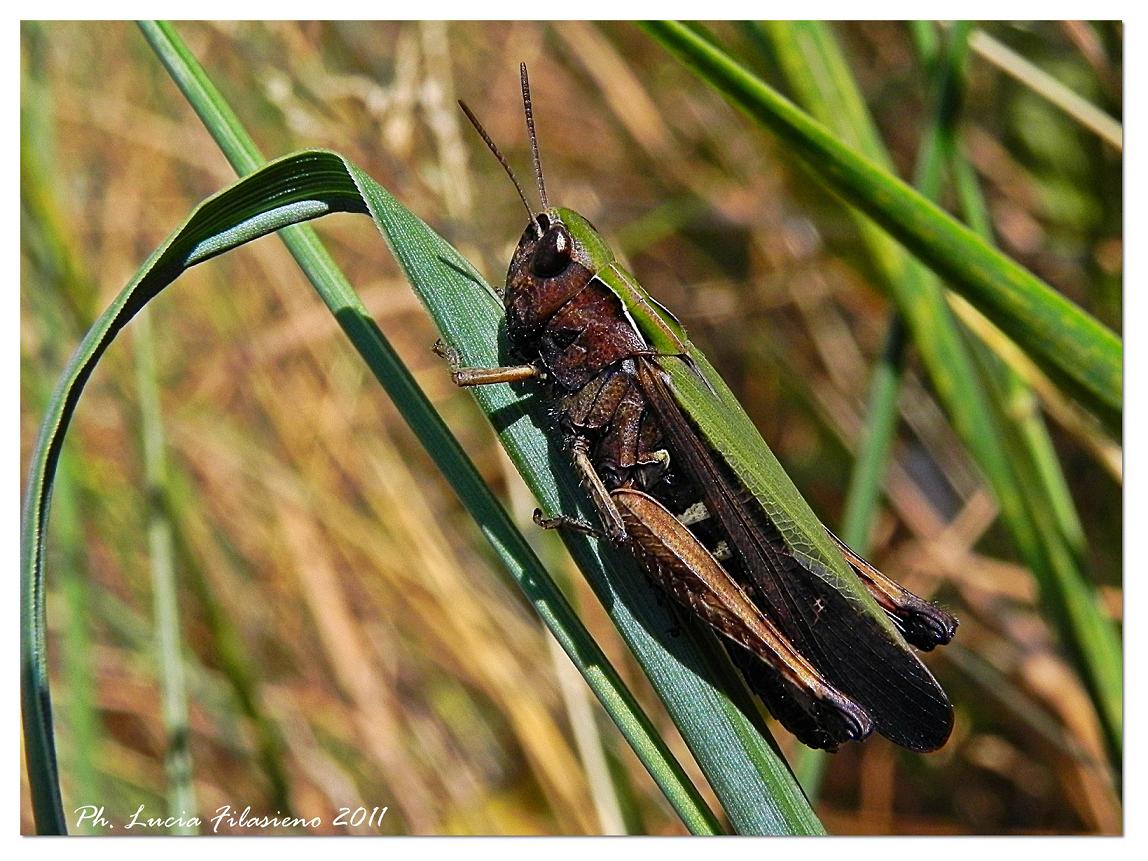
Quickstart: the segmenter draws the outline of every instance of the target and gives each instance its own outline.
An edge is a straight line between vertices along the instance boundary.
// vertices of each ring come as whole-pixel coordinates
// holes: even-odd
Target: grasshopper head
[[[510,262],[503,299],[507,310],[508,331],[512,339],[518,342],[527,341],[538,334],[557,310],[584,288],[593,275],[613,261],[613,254],[589,221],[574,211],[562,208],[551,208],[534,216],[524,231]]]

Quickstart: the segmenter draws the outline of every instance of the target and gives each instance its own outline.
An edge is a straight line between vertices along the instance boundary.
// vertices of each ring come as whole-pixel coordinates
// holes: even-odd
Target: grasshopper
[[[520,364],[497,368],[463,368],[446,347],[439,350],[452,364],[454,382],[460,387],[537,380],[545,385],[572,461],[601,521],[601,528],[566,517],[534,518],[543,527],[571,527],[602,536],[632,554],[650,577],[673,601],[715,629],[752,689],[781,724],[808,746],[835,751],[844,742],[864,739],[874,730],[912,751],[933,751],[945,743],[953,726],[953,709],[943,690],[909,645],[927,651],[952,640],[958,621],[945,610],[907,591],[856,554],[820,523],[718,374],[688,338],[682,325],[619,264],[607,243],[589,221],[572,210],[549,205],[543,174],[525,63],[520,67],[524,109],[541,209],[535,212],[505,157],[464,102],[459,105],[510,178],[530,217],[512,257],[503,294],[509,344]]]

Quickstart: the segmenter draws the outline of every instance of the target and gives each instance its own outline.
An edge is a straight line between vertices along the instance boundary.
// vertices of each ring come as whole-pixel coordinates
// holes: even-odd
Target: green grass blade
[[[1004,392],[1005,412],[1015,417],[1026,447],[1030,452],[1039,474],[1039,485],[1052,508],[1067,543],[1079,558],[1085,553],[1085,535],[1047,427],[1035,407],[1031,390],[1015,375],[1002,368],[998,373]],[[974,170],[965,157],[955,134],[947,134],[943,137],[940,156],[948,165],[963,217],[973,230],[988,242],[993,242],[991,217]]]
[[[1037,570],[1044,606],[1066,636],[1099,714],[1114,769],[1121,770],[1123,743],[1123,657],[1119,632],[1102,609],[1102,600],[1086,579],[1087,551],[1085,535],[1053,442],[1031,390],[997,356],[978,342],[975,351],[1002,414],[1013,420],[1004,424],[1006,448],[1026,497],[1031,519],[1046,548],[1050,564]],[[943,156],[949,160],[955,177],[964,177],[961,197],[969,223],[981,225],[987,240],[992,240],[982,197],[954,141],[944,147]]]
[[[1057,381],[1112,426],[1118,425],[1122,401],[1122,346],[1111,331],[881,167],[851,148],[705,38],[677,22],[651,22],[643,25],[645,30],[739,108],[778,134],[827,186],[871,218],[949,282],[952,288],[974,305],[1045,368]]]
[[[259,168],[266,160],[227,102],[168,21],[142,21],[137,23],[144,36],[169,73],[173,81],[196,112],[236,172],[243,176]]]
[[[986,349],[964,337],[955,325],[935,280],[866,219],[858,225],[913,335],[914,341],[953,424],[994,490],[1005,521],[1023,558],[1038,578],[1047,615],[1065,636],[1100,714],[1110,746],[1117,751],[1121,734],[1122,662],[1119,639],[1082,569],[1080,550],[1063,524],[1072,519],[1062,509],[1072,503],[1054,487],[1055,478],[1042,478],[1038,468],[1050,469],[1043,447],[1031,448],[1019,439],[1011,401],[999,389],[1006,384],[1006,370]],[[891,164],[836,44],[824,24],[774,24],[767,30],[786,75],[804,103],[875,164]],[[952,133],[952,111],[941,111],[936,115],[944,121],[927,130],[917,177],[921,190],[935,195]],[[959,82],[959,63],[963,50],[958,44],[945,62],[956,67],[938,67],[938,102],[951,107],[956,101],[942,90]],[[811,68],[831,71],[813,76]],[[958,27],[952,35],[959,38],[964,31]],[[822,98],[828,88],[837,91]]]
[[[1035,569],[1041,581],[1042,599],[1061,630],[1070,629],[1069,638],[1098,710],[1115,767],[1120,768],[1122,741],[1122,657],[1118,635],[1103,613],[1100,598],[1088,583],[1085,571],[1086,548],[1084,534],[1049,434],[1030,390],[999,357],[979,341],[971,341],[970,348],[989,381],[990,401],[1000,418],[999,425],[1029,513],[1050,562]],[[950,165],[970,225],[987,242],[992,243],[991,222],[978,186],[964,167],[957,138],[955,111],[939,111],[940,122],[929,130],[930,162],[926,167],[938,184],[944,163]],[[937,99],[943,105],[956,105],[966,50],[971,46],[970,25],[958,21],[947,34],[948,50],[938,58]]]

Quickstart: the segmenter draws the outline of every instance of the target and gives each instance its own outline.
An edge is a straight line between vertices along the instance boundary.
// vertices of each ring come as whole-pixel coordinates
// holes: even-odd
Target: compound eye
[[[533,256],[531,266],[534,276],[551,279],[565,271],[572,259],[572,239],[565,227],[560,224],[555,224],[547,230],[539,241]]]

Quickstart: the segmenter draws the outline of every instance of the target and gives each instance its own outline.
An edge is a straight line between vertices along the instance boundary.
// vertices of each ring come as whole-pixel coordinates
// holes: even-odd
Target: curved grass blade
[[[405,241],[435,248],[438,269],[454,278],[436,286],[448,295],[462,284],[473,284],[468,264],[370,180],[335,154],[314,151],[283,158],[204,203],[155,254],[94,326],[73,357],[54,394],[33,458],[26,503],[22,551],[23,598],[22,663],[27,683],[24,700],[25,735],[29,761],[49,762],[51,766],[35,773],[56,778],[44,651],[43,538],[53,475],[66,429],[86,379],[117,333],[150,300],[186,268],[281,227],[333,211],[367,212],[362,188],[370,185],[373,205],[384,208],[390,228],[407,232]],[[711,833],[718,826],[605,659],[548,577],[536,564],[521,538],[492,498],[482,515],[484,530],[524,584],[529,595],[616,720],[692,830]],[[57,783],[32,780],[37,822],[42,830],[63,831]],[[362,350],[372,326],[356,299],[336,311]],[[452,468],[456,480],[482,485],[468,460],[463,456]],[[438,452],[458,450],[441,425],[436,433],[422,429]],[[382,372],[374,347],[369,361],[378,374]],[[408,374],[402,383],[413,386]]]
[[[239,182],[230,192],[206,202],[147,262],[138,277],[123,291],[89,331],[69,363],[50,400],[32,458],[24,507],[21,542],[21,680],[23,729],[34,816],[41,833],[65,833],[66,827],[62,809],[51,720],[51,708],[45,649],[45,597],[43,587],[43,563],[45,528],[53,480],[67,426],[83,387],[99,359],[123,326],[157,293],[187,267],[295,221],[353,206],[355,188],[343,170],[344,183],[338,183],[338,173],[325,173],[318,153],[305,153],[269,166],[268,175],[255,182]],[[278,191],[261,210],[253,205],[267,186]]]
[[[88,376],[119,330],[152,298],[186,268],[279,228],[331,212],[371,212],[449,339],[470,362],[493,359],[501,310],[473,267],[365,175],[333,152],[311,151],[280,159],[204,203],[154,255],[87,335],[62,378],[51,403],[34,453],[26,500],[22,550],[22,601],[25,740],[29,759],[45,766],[31,771],[38,828],[64,830],[56,776],[44,650],[43,539],[53,476],[66,428]],[[752,703],[727,696],[726,667],[713,665],[714,648],[703,636],[691,631],[665,647],[660,641],[675,619],[656,603],[632,564],[575,538],[572,549],[662,695],[739,830],[751,833],[817,833],[821,829],[788,771],[762,734]],[[688,826],[697,833],[715,833],[717,823],[602,654],[454,442],[427,406],[426,413],[408,418],[479,521],[484,532]],[[502,436],[516,461],[525,466],[542,504],[569,511],[580,494],[568,469],[553,476],[553,453],[512,392],[491,392],[485,407],[498,415]],[[323,295],[357,348],[389,389],[404,388],[407,400],[422,398],[405,370],[386,356],[381,335],[353,294],[344,297],[337,290]]]
[[[866,214],[945,279],[957,291],[1034,358],[1062,385],[1111,427],[1118,427],[1122,401],[1122,344],[1116,335],[1016,262],[1011,260],[908,186],[835,138],[830,132],[693,29],[677,22],[646,22],[642,27],[727,99],[782,137],[828,187]]]

